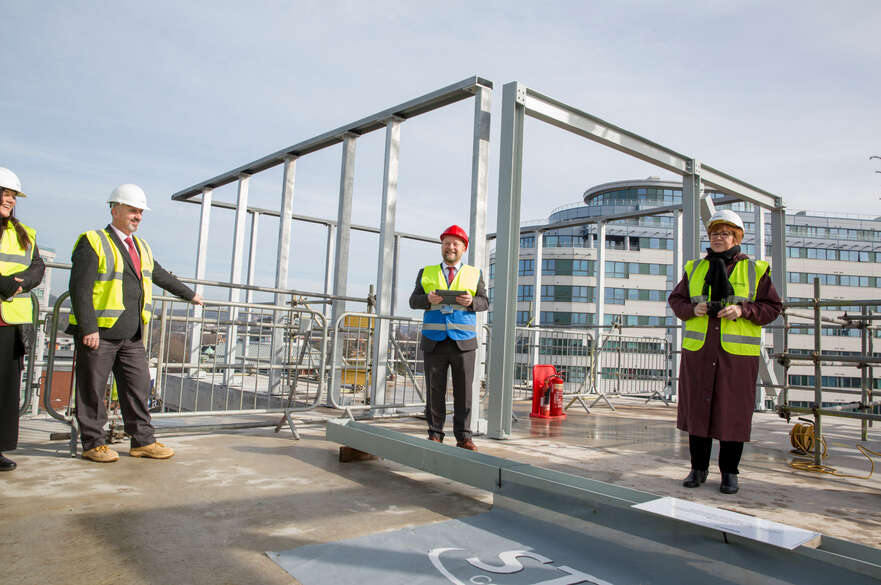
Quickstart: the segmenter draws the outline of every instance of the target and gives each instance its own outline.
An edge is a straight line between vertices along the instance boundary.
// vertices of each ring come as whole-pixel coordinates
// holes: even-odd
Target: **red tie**
[[[139,279],[141,278],[141,266],[139,257],[136,251],[131,237],[127,237],[125,240],[132,261]]]
[[[455,267],[453,266],[448,266],[448,285],[449,287],[452,283],[454,279],[455,275]]]

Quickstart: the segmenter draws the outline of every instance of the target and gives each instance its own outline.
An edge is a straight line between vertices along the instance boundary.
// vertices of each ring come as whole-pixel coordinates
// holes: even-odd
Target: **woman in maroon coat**
[[[720,489],[723,493],[732,494],[738,491],[737,475],[744,442],[749,441],[759,362],[759,356],[734,354],[722,347],[722,320],[746,319],[758,326],[767,325],[776,319],[782,308],[781,300],[771,281],[769,268],[758,278],[754,299],[730,303],[734,294],[730,276],[739,262],[750,259],[739,250],[743,235],[743,222],[737,214],[727,209],[713,214],[708,227],[710,245],[701,270],[693,270],[691,277],[699,279],[699,273],[706,273],[701,282],[695,282],[695,287],[702,288],[704,299],[690,288],[689,274],[685,274],[668,299],[669,306],[680,320],[686,321],[708,315],[704,344],[695,350],[689,350],[689,330],[684,339],[679,378],[677,428],[689,433],[691,471],[683,482],[684,487],[694,488],[705,482],[708,472],[713,437],[720,442],[719,465],[722,478]],[[700,260],[695,260],[691,267],[698,268]]]

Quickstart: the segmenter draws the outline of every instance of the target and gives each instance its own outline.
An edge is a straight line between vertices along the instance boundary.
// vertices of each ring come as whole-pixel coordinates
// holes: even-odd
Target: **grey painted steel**
[[[402,119],[394,117],[387,121],[386,128],[385,157],[382,190],[382,207],[380,225],[379,254],[376,281],[376,313],[381,314],[392,314],[391,306],[394,253],[397,193],[399,170],[400,132]],[[389,329],[388,320],[377,320],[374,331],[374,342],[372,388],[373,404],[385,404],[385,389],[386,385]]]
[[[541,289],[542,271],[543,249],[543,231],[535,230],[535,256],[534,260],[535,270],[533,302],[533,315],[534,321],[531,326],[537,327],[541,327]],[[533,349],[533,354],[532,358],[534,364],[539,364],[539,346],[537,343]]]
[[[335,230],[333,225],[327,224],[326,243],[325,261],[324,284],[324,293],[329,296],[331,292],[335,250],[334,251]],[[323,308],[323,312],[326,317],[329,308],[326,304]]]
[[[247,206],[249,191],[249,183],[250,175],[239,175],[238,182],[237,202],[233,238],[233,246],[230,273],[230,282],[237,284],[242,284],[242,271],[245,224],[247,216]],[[227,335],[227,344],[226,351],[227,361],[235,362],[235,340],[237,336],[237,329],[235,325],[230,325]],[[229,301],[236,304],[240,299],[240,290],[232,287],[229,292]],[[230,320],[234,323],[237,319],[238,308],[231,308]],[[224,375],[226,383],[232,371],[226,371]]]
[[[682,239],[683,223],[683,212],[677,209],[674,213],[673,230],[673,270],[670,277],[669,290],[673,290],[681,278],[684,264]],[[681,347],[682,337],[685,327],[684,321],[669,329],[671,336],[671,385],[669,393],[670,397],[678,395],[678,381],[681,358],[679,351]],[[666,314],[672,317],[676,323],[677,318],[670,307],[666,304]]]
[[[337,228],[333,269],[333,292],[334,296],[346,295],[350,244],[352,203],[354,186],[355,156],[357,135],[349,133],[344,136],[342,149],[340,183],[338,206]],[[347,308],[344,300],[334,300],[332,304],[331,321],[335,323],[337,319]],[[339,395],[339,377],[336,367],[331,372],[332,380],[328,391],[336,399]],[[338,356],[334,354],[334,363],[339,363]]]
[[[782,198],[777,198],[775,207],[771,210],[771,224],[772,230],[771,235],[773,243],[771,258],[771,277],[781,299],[786,300],[788,296],[786,238],[786,228],[785,207]],[[785,322],[781,316],[772,323],[773,328],[773,347],[778,348],[786,348],[786,331],[780,326]],[[773,367],[777,380],[785,382],[785,370],[783,366],[775,361]]]
[[[689,166],[694,172],[683,176],[682,185],[682,201],[683,223],[681,235],[683,239],[682,249],[683,257],[683,263],[698,257],[700,248],[700,235],[701,231],[699,226],[701,185],[700,166],[696,161],[689,161]]]
[[[595,305],[595,331],[594,338],[598,343],[601,337],[604,324],[605,298],[605,284],[606,226],[606,222],[599,222],[597,225],[597,232],[598,236],[597,243],[598,246],[597,251],[595,267],[596,282]]]
[[[391,294],[390,313],[396,315],[398,288],[398,281],[400,265],[400,236],[395,235],[394,240],[393,267],[392,271]]]
[[[283,182],[281,196],[278,233],[275,287],[279,289],[288,289],[288,280],[292,226],[291,214],[292,216],[296,170],[296,157],[290,156],[284,158]],[[283,357],[283,348],[282,331],[274,326],[271,338],[271,365],[280,364]],[[273,391],[277,391],[281,382],[280,374],[271,369],[269,386]],[[287,299],[285,295],[276,292],[274,299],[275,305],[283,305]],[[273,324],[279,325],[284,317],[284,313],[276,313],[273,317]]]
[[[468,263],[481,269],[486,265],[488,260],[486,220],[487,216],[490,135],[491,127],[491,103],[492,87],[478,86],[475,90],[473,129],[469,231],[471,244],[468,251]],[[472,431],[476,434],[484,434],[486,425],[485,418],[480,415],[482,375],[475,375],[473,379],[471,411]],[[479,365],[485,362],[486,350],[484,344],[478,344],[476,359],[476,369],[480,371]],[[480,312],[476,314],[476,331],[481,331],[486,321],[486,312]],[[490,277],[485,272],[484,278],[487,283]]]
[[[336,220],[332,219],[296,214],[290,214],[292,220],[308,223],[312,223],[327,226],[336,226]],[[436,243],[436,238],[423,235],[404,232],[398,232],[395,234],[406,239],[425,242]],[[280,211],[273,209],[249,206],[246,210],[250,213],[258,212],[265,216],[280,217]],[[358,224],[351,224],[351,229],[357,231],[362,231],[370,233],[379,234],[380,228]],[[212,201],[210,206],[218,208],[233,210],[237,208],[235,204],[219,201]],[[187,199],[185,202],[195,204],[201,205],[201,198]]]
[[[247,276],[246,282],[249,287],[255,285],[256,258],[258,246],[259,228],[260,213],[253,213],[251,216],[251,225],[249,249]],[[250,288],[246,290],[245,298],[245,302],[249,303],[253,302],[254,289]]]
[[[521,199],[521,183],[523,144],[523,130],[525,111],[523,104],[525,87],[513,81],[503,87],[502,121],[500,147],[497,235],[495,274],[494,308],[488,369],[489,410],[487,415],[488,425],[488,437],[500,439],[507,438],[511,431],[511,418],[513,399],[513,373],[516,314],[516,292],[518,269],[519,230]]]
[[[720,531],[654,515],[631,506],[659,498],[653,494],[475,452],[470,452],[448,445],[438,444],[385,428],[343,419],[328,421],[326,439],[405,465],[491,492],[496,495],[564,515],[559,520],[565,523],[567,517],[585,520],[593,525],[611,528],[618,537],[630,540],[644,538],[659,544],[692,551],[697,549],[717,562],[742,567],[735,570],[750,583],[771,582],[775,576],[787,575],[796,566],[814,563],[828,573],[841,570],[842,582],[857,581],[869,582],[865,577],[881,580],[881,551],[823,535],[817,548],[802,546],[791,551],[742,538],[732,534],[723,535]]]
[[[197,252],[195,276],[196,280],[203,280],[206,276],[209,230],[210,232],[210,218],[213,195],[212,189],[206,188],[202,191],[198,242],[197,246]],[[189,350],[190,362],[198,361],[201,350],[201,327],[197,327],[190,339]],[[202,316],[202,307],[195,306],[194,316],[197,320]],[[204,285],[195,285],[195,292],[200,295],[204,295]]]
[[[206,187],[214,188],[231,183],[237,179],[240,174],[253,174],[273,167],[284,162],[285,158],[291,156],[301,156],[344,142],[346,134],[358,136],[384,128],[388,119],[395,116],[405,120],[410,118],[472,97],[474,93],[482,88],[492,89],[493,83],[475,75],[458,82],[351,123],[283,149],[247,164],[177,192],[171,196],[175,200],[185,200],[196,196]]]

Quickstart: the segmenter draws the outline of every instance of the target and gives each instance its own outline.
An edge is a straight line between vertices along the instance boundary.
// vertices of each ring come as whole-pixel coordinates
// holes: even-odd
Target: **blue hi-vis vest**
[[[476,338],[477,319],[474,312],[461,305],[450,305],[452,312],[442,312],[441,305],[432,304],[430,309],[424,312],[422,333],[428,339],[434,341],[441,341],[448,337],[454,340],[464,340]],[[475,267],[463,264],[457,273],[452,283],[448,286],[446,277],[439,264],[423,268],[421,283],[423,290],[427,293],[437,290],[465,290],[473,296],[475,295],[481,272]]]

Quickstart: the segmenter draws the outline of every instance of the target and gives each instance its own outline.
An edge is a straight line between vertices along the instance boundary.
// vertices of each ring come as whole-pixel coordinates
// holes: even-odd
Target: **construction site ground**
[[[68,430],[64,423],[40,417],[22,419],[19,449],[6,454],[18,463],[18,470],[0,474],[0,584],[228,584],[251,583],[288,584],[297,582],[265,555],[265,551],[279,551],[478,514],[492,507],[492,494],[385,460],[339,463],[339,445],[325,441],[325,422],[339,413],[319,409],[295,417],[301,440],[295,440],[286,426],[277,434],[272,427],[192,433],[177,426],[221,422],[276,421],[278,416],[156,421],[161,441],[177,450],[172,460],[160,461],[128,457],[128,442],[113,445],[122,455],[117,463],[101,464],[70,457],[67,440],[50,441],[50,433]],[[676,497],[784,523],[881,549],[881,474],[862,479],[795,470],[788,434],[793,425],[769,412],[754,415],[752,442],[746,446],[740,472],[740,492],[732,496],[719,493],[719,471],[712,466],[707,484],[692,490],[680,485],[689,468],[687,436],[675,428],[676,406],[619,397],[613,401],[617,411],[599,405],[588,414],[575,404],[562,422],[530,419],[528,402],[516,402],[512,438],[502,441],[476,437],[481,452],[657,494]],[[872,463],[855,449],[857,443],[881,453],[881,429],[869,428],[869,440],[861,443],[859,422],[825,417],[822,424],[829,452],[823,463],[845,474],[869,476]],[[425,435],[423,420],[390,418],[373,422],[417,436]]]

